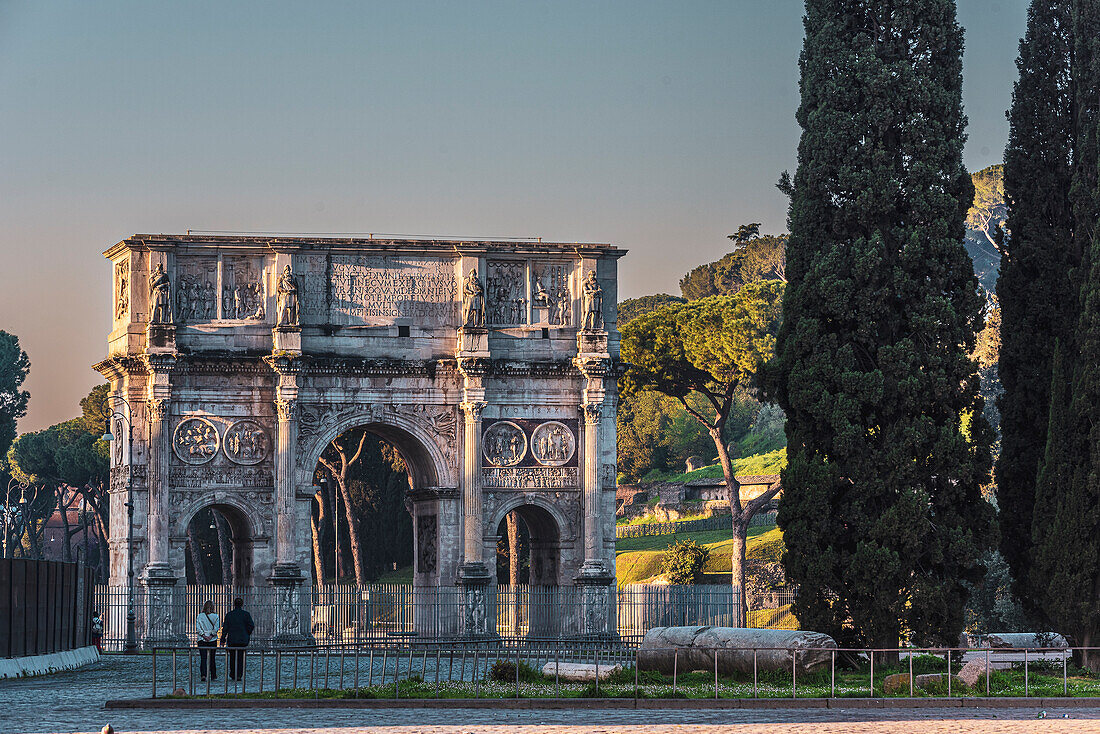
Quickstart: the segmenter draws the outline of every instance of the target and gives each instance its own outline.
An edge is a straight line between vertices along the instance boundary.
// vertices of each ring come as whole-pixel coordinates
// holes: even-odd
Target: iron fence
[[[729,516],[714,516],[707,518],[657,523],[624,524],[616,526],[616,539],[644,537],[714,530],[723,530],[731,528],[731,520]],[[749,528],[776,526],[776,512],[768,512],[755,515],[750,521]]]
[[[447,639],[463,634],[464,596],[460,587],[419,587],[392,584],[350,585],[328,584],[302,588],[303,614],[309,621],[308,632],[317,643],[351,644],[400,638]],[[739,595],[731,586],[709,585],[687,586],[633,585],[599,590],[607,595],[607,616],[618,635],[640,635],[652,627],[690,625],[734,626]],[[584,633],[585,588],[573,586],[544,587],[524,586],[489,586],[487,597],[490,631],[498,635],[544,639],[576,636]],[[215,585],[172,587],[167,598],[171,637],[196,645],[195,621],[205,602],[212,601],[216,612],[223,617],[238,596],[255,621],[253,645],[271,648],[275,634],[276,590],[270,587],[234,587]],[[104,614],[104,650],[121,651],[126,637],[127,589],[122,586],[96,586],[94,605]],[[797,622],[790,612],[793,592],[784,590],[749,597],[748,627],[797,629]],[[134,588],[135,625],[138,640],[143,640],[152,605],[165,602],[151,598],[146,587]]]
[[[1068,648],[977,649],[973,648],[809,648],[793,647],[642,648],[637,637],[602,641],[521,639],[410,641],[303,647],[273,651],[239,650],[237,681],[225,675],[234,650],[216,649],[214,664],[222,677],[200,677],[200,652],[194,648],[155,648],[151,657],[151,696],[394,698],[549,698],[601,696],[625,698],[806,698],[1018,695],[1071,696]],[[1022,654],[1022,691],[994,677],[994,658]],[[961,684],[955,671],[966,657],[984,663],[982,673],[971,686]],[[920,689],[921,676],[914,675],[916,661],[928,676],[940,680],[932,695]],[[1100,683],[1090,679],[1093,687],[1084,691],[1075,679],[1072,695],[1100,695]],[[883,667],[903,678],[887,689]],[[575,681],[575,663],[585,663],[587,680]],[[848,665],[838,678],[838,663]]]

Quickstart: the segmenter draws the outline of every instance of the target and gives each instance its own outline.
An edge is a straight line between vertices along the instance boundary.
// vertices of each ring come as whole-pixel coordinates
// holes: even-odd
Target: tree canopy
[[[745,543],[749,522],[758,509],[773,498],[778,488],[768,491],[742,506],[723,430],[742,390],[755,388],[757,373],[773,353],[784,284],[775,280],[750,282],[733,294],[663,306],[628,323],[622,330],[621,355],[628,368],[620,383],[625,400],[645,391],[655,391],[679,400],[684,410],[699,422],[709,435],[721,465],[729,494],[734,535],[731,575],[734,586],[744,589]],[[744,621],[744,608],[741,604],[739,623]]]
[[[967,581],[980,580],[983,571],[977,560],[992,541],[992,508],[981,499],[981,487],[988,482],[990,431],[983,417],[976,366],[969,356],[982,323],[983,300],[964,244],[965,216],[973,200],[973,184],[962,163],[965,121],[961,107],[962,35],[951,0],[918,0],[854,3],[807,0],[797,120],[802,128],[795,179],[783,178],[780,187],[791,195],[783,320],[769,383],[787,417],[788,457],[778,518],[787,548],[784,560],[788,580],[800,586],[794,613],[807,628],[830,633],[842,644],[896,647],[903,633],[920,644],[955,642],[963,625]]]
[[[20,389],[29,372],[30,363],[26,353],[20,348],[18,337],[0,329],[0,456],[6,456],[9,448],[17,435],[17,420],[25,415],[29,396],[28,392]]]
[[[716,295],[726,295],[734,293],[746,284],[759,280],[786,280],[786,263],[785,251],[787,235],[757,235],[759,224],[743,225],[738,234],[730,236],[738,247],[717,261],[698,266],[693,269],[680,280],[682,296],[689,301]]]

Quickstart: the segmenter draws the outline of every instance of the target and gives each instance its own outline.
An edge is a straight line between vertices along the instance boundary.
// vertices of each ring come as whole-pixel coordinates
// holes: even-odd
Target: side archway
[[[177,526],[182,535],[182,542],[177,544],[179,551],[191,554],[178,565],[182,568],[190,567],[193,574],[189,574],[188,583],[196,583],[201,575],[195,566],[203,561],[200,554],[205,550],[192,546],[198,535],[192,526],[201,518],[206,522],[214,521],[206,534],[214,537],[215,549],[224,570],[221,575],[223,584],[238,587],[256,586],[257,578],[264,576],[264,571],[256,566],[262,565],[271,536],[264,532],[262,519],[253,517],[254,508],[234,497],[218,495],[199,498],[182,508]],[[227,544],[220,543],[222,532],[228,533]]]

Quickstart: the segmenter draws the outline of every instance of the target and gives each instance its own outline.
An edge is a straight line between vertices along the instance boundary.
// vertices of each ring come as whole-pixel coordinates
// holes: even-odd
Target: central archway
[[[453,408],[442,406],[374,405],[334,405],[310,404],[303,408],[304,421],[312,431],[300,445],[297,464],[300,490],[313,493],[322,454],[335,440],[351,431],[364,431],[393,447],[405,465],[408,477],[405,504],[411,518],[413,538],[413,586],[433,587],[451,583],[457,572],[459,558],[440,555],[440,536],[445,533],[457,533],[459,520],[450,501],[457,497],[455,413]]]

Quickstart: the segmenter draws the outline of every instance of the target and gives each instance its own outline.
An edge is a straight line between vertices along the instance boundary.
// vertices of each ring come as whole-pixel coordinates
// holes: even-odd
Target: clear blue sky
[[[726,252],[725,236],[743,222],[760,221],[766,233],[785,230],[786,203],[773,184],[795,162],[798,52],[800,48],[802,4],[793,0],[734,0],[658,2],[205,2],[0,0],[0,327],[19,335],[32,360],[30,413],[19,428],[32,431],[76,414],[79,399],[99,378],[88,366],[103,356],[110,312],[110,269],[99,253],[128,234],[192,229],[526,236],[612,242],[631,251],[621,263],[621,296],[678,291],[678,279],[690,268]],[[965,162],[973,170],[998,161],[1005,144],[1016,48],[1025,23],[1025,0],[961,0],[958,15],[967,32],[965,104],[971,122]]]

